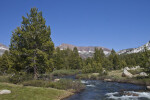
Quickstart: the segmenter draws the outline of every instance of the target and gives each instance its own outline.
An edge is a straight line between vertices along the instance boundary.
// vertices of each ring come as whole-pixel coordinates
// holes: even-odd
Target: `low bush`
[[[0,82],[9,82],[9,76],[0,76]]]
[[[75,76],[77,77],[75,78],[80,79],[89,79],[89,78],[88,74],[79,74]]]
[[[9,81],[10,83],[14,83],[15,84],[20,83],[24,81],[31,80],[33,79],[33,76],[29,74],[19,73],[17,74],[15,74],[9,77]]]
[[[49,86],[47,85],[51,83],[49,81],[37,80],[28,80],[30,81],[26,81],[22,82],[23,86],[31,86],[40,87],[44,87]]]
[[[61,76],[74,75],[80,72],[78,71],[80,70],[67,70],[63,69],[65,70],[56,70],[51,73],[53,76]]]
[[[99,76],[93,75],[92,76],[91,74],[90,79],[95,80],[99,79]]]
[[[68,79],[62,79],[56,82],[50,82],[50,84],[45,87],[50,87],[60,89],[67,90],[72,89],[76,92],[77,92],[85,88],[84,84],[83,84],[79,81],[75,81]]]
[[[96,78],[96,80],[100,78],[99,73],[98,74],[96,73],[90,73],[88,74],[80,74],[76,75],[76,78],[79,79],[88,79],[95,80]]]
[[[78,92],[83,89],[85,88],[84,84],[83,84],[79,81],[75,81],[68,79],[60,79],[59,81],[55,82],[46,81],[40,80],[33,80],[22,82],[23,86],[28,86],[43,87],[47,87],[48,88],[49,87],[58,89],[67,90],[74,90],[71,92]]]
[[[139,74],[140,74],[140,72],[144,71],[142,69],[138,69],[136,70],[129,70],[130,73],[134,75]]]
[[[40,74],[38,77],[39,80],[49,81],[53,79],[53,75],[51,74]]]

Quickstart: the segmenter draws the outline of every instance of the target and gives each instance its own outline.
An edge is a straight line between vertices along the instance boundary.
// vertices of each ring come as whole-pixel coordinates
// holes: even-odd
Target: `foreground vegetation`
[[[35,87],[29,86],[31,87],[25,87],[21,85],[17,85],[5,83],[0,83],[0,90],[5,89],[11,90],[12,93],[10,94],[4,95],[0,95],[0,100],[59,100],[69,96],[73,94],[73,93],[67,91],[61,90],[50,88]]]
[[[12,76],[8,75],[9,76],[0,76],[0,82],[10,83],[26,86],[32,86],[37,87],[50,88],[48,87],[64,90],[69,90],[69,91],[71,90],[73,92],[78,92],[84,89],[85,88],[84,84],[81,83],[80,80],[64,79],[54,79],[56,78],[52,79],[54,78],[51,79],[46,76],[46,78],[42,77],[41,79],[36,80],[35,81],[31,75],[30,77],[27,73],[27,75],[16,75]]]
[[[77,70],[72,70],[68,69],[68,70],[63,69],[61,70],[56,70],[51,73],[52,76],[60,76],[58,77],[63,76],[69,76],[77,74],[81,71]]]
[[[32,99],[45,100],[49,97],[48,92],[51,93],[49,87],[77,92],[84,89],[84,85],[79,82],[81,81],[77,81],[62,79],[54,80],[54,76],[60,77],[68,75],[76,75],[76,79],[77,78],[82,79],[102,79],[109,78],[113,81],[128,82],[141,82],[145,84],[149,84],[149,77],[140,78],[138,77],[131,78],[121,77],[121,69],[127,66],[130,67],[140,65],[143,69],[143,71],[150,75],[150,51],[145,48],[144,52],[133,54],[125,54],[119,55],[112,49],[110,54],[106,56],[102,49],[95,48],[95,53],[94,51],[93,57],[85,59],[81,58],[76,47],[71,50],[71,49],[60,50],[60,48],[54,48],[54,44],[50,36],[51,34],[50,26],[47,26],[45,20],[42,15],[42,12],[38,12],[38,8],[32,8],[27,16],[28,17],[22,17],[23,20],[20,27],[17,27],[12,34],[12,36],[10,44],[9,51],[5,51],[5,52],[0,58],[0,81],[5,82],[17,84],[25,86],[35,86],[34,87],[9,86],[2,84],[1,88],[5,87],[13,90],[11,91],[16,91],[14,95],[10,94],[9,98],[16,98],[20,99],[22,97],[29,100],[31,92],[35,92],[40,96],[31,97]],[[25,97],[18,93],[19,89],[21,93],[25,92]],[[135,74],[141,71],[137,72],[131,71],[131,73]],[[57,93],[55,97],[51,96],[52,99],[57,98]],[[47,91],[46,94],[43,94],[44,89]],[[76,74],[81,72],[82,74],[77,75]],[[33,91],[38,88],[40,90]],[[57,89],[56,92],[60,92]],[[4,98],[8,98],[5,96],[4,94]]]

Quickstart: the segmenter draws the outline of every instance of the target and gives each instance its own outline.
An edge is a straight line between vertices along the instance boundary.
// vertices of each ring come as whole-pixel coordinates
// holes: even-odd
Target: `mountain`
[[[9,50],[9,48],[2,44],[0,44],[0,55],[2,55],[3,54],[5,50]]]
[[[144,47],[147,47],[148,50],[150,50],[150,41],[144,45],[141,46],[137,48],[133,48],[121,50],[118,52],[116,53],[121,54],[129,54],[134,53],[143,52],[144,51]]]
[[[102,48],[104,52],[105,55],[106,53],[106,55],[110,53],[111,51],[111,50],[103,47],[93,46],[77,46],[69,44],[63,44],[65,43],[61,44],[62,45],[58,46],[60,49],[61,50],[67,49],[68,48],[72,50],[73,50],[74,47],[77,47],[79,54],[82,58],[92,57],[94,53],[95,48],[99,48],[98,49]]]

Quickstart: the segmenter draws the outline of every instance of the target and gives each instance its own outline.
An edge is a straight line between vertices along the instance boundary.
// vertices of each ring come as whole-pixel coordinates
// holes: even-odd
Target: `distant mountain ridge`
[[[149,51],[150,49],[150,41],[146,43],[146,44],[141,46],[137,48],[124,49],[119,51],[119,52],[116,53],[120,54],[130,54],[134,53],[143,52],[144,51],[144,47],[146,47]]]
[[[6,51],[4,50],[8,50],[10,49],[6,46],[0,43],[0,55],[1,55]]]
[[[79,53],[82,58],[92,57],[94,53],[95,48],[96,48],[100,49],[101,47],[106,55],[110,53],[112,51],[110,49],[102,47],[96,46],[77,46],[69,44],[66,44],[64,43],[59,46],[58,47],[62,50],[69,48],[69,49],[73,50],[74,47],[77,47]]]
[[[102,48],[105,54],[106,55],[110,54],[111,50],[110,49],[98,46],[77,46],[69,44],[66,44],[64,43],[59,46],[56,47],[58,47],[62,50],[69,48],[69,49],[73,50],[74,47],[77,47],[79,53],[82,58],[92,57],[94,53],[94,49],[97,48],[99,49]],[[143,52],[144,50],[145,45],[149,51],[150,49],[150,41],[148,42],[144,45],[141,46],[137,48],[134,48],[124,49],[117,52],[119,55],[122,54],[130,54],[134,53]],[[0,55],[1,55],[6,51],[4,50],[8,50],[10,49],[6,46],[0,43]]]

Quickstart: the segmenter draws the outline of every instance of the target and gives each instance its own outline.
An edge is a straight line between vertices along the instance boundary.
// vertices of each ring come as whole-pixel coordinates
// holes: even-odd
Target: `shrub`
[[[45,87],[49,85],[47,84],[51,83],[49,81],[37,80],[31,80],[27,81],[24,81],[22,84],[25,86],[30,86],[41,87]]]
[[[83,84],[79,81],[75,81],[68,79],[60,79],[59,81],[55,82],[46,81],[40,80],[34,80],[26,81],[22,82],[23,86],[28,86],[43,87],[48,87],[60,89],[65,90],[70,90],[71,89],[75,91],[73,92],[78,92],[83,89],[85,88],[84,84]]]
[[[63,76],[70,75],[74,75],[80,72],[78,71],[80,70],[56,70],[51,73],[53,76]]]
[[[130,73],[134,75],[137,74],[138,74],[143,71],[142,69],[139,69],[135,70],[129,70]]]
[[[52,82],[46,87],[50,87],[60,89],[66,90],[71,89],[75,90],[75,92],[77,92],[85,88],[84,84],[83,84],[79,81],[75,81],[68,79],[61,79],[60,81],[56,82]]]
[[[99,79],[99,73],[97,74],[98,73],[94,74],[96,73],[90,73],[88,74],[80,74],[76,75],[76,78],[79,79],[93,79],[91,80],[97,79],[95,80]]]
[[[38,78],[40,80],[49,81],[47,80],[52,80],[53,76],[52,74],[40,74]]]
[[[80,79],[89,79],[89,78],[88,74],[79,74],[75,76],[77,77],[75,78]]]
[[[10,77],[9,78],[9,82],[14,83],[15,84],[20,83],[24,81],[31,80],[33,79],[33,76],[29,74],[19,73],[17,74],[15,74]]]
[[[0,82],[9,82],[9,76],[0,76]]]
[[[92,75],[91,74],[90,79],[95,80],[97,80],[99,77],[100,76]]]

